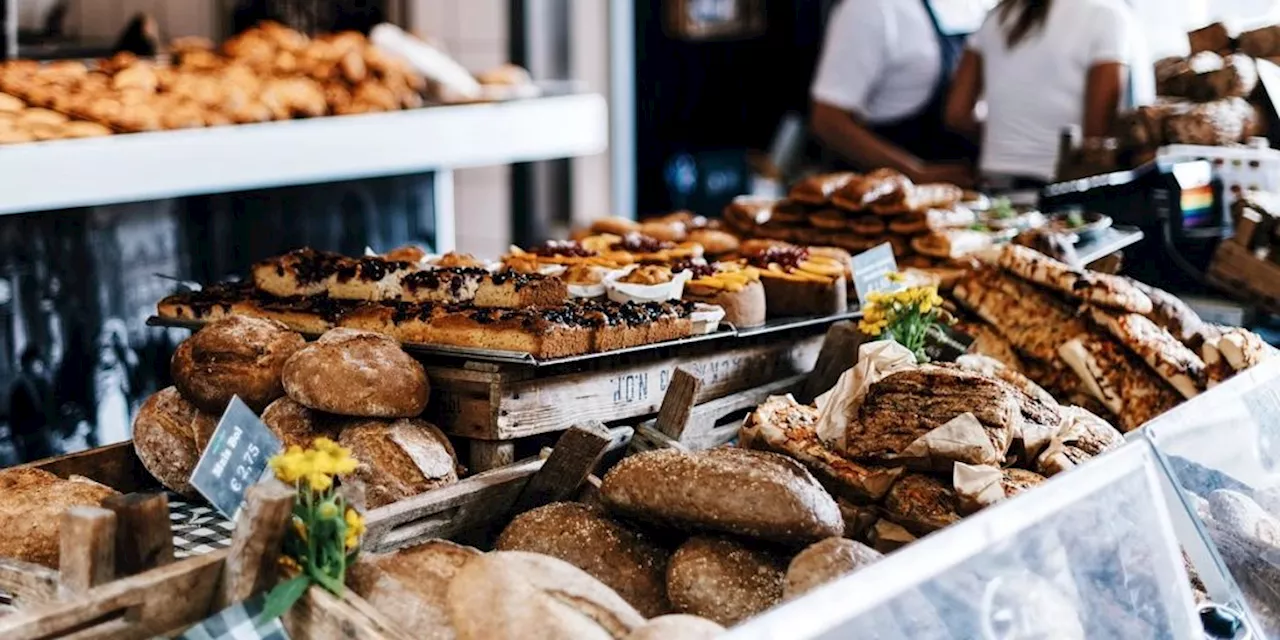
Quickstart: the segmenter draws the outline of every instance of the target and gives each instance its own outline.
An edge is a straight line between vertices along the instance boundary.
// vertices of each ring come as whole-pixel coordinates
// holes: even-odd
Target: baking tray
[[[768,321],[763,326],[737,330],[737,336],[741,338],[748,338],[762,336],[796,329],[828,324],[833,324],[840,321],[856,319],[862,316],[861,309],[854,307],[849,307],[845,312],[826,316],[798,317],[776,319]]]

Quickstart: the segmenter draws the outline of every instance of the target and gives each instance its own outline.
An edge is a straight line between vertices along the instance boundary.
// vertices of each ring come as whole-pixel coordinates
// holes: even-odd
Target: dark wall
[[[642,214],[669,211],[674,205],[663,173],[670,158],[684,151],[695,155],[719,151],[717,160],[729,162],[749,149],[767,150],[783,116],[789,112],[808,113],[808,91],[822,43],[824,17],[832,0],[766,0],[767,30],[763,35],[747,40],[715,42],[691,42],[674,39],[664,32],[663,17],[666,0],[639,0],[635,3],[636,57],[638,208]]]

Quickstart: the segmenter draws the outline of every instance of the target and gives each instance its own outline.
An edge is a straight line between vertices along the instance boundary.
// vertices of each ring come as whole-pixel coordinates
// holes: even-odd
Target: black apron
[[[966,35],[953,35],[945,32],[929,0],[921,0],[930,19],[941,51],[942,69],[937,83],[926,105],[916,114],[895,122],[868,126],[873,132],[927,162],[973,162],[977,156],[977,148],[975,144],[963,136],[948,130],[945,124],[946,105],[953,77],[964,51]]]

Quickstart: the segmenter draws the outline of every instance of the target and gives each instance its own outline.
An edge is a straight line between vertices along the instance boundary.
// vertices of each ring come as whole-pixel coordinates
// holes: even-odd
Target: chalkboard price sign
[[[246,490],[263,478],[267,471],[268,461],[282,449],[281,443],[252,410],[236,396],[229,404],[209,444],[204,451],[191,477],[191,485],[226,517],[233,519],[244,500]]]

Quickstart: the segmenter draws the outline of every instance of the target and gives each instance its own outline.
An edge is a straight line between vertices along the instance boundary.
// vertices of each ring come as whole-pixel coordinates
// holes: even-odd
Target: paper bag
[[[857,412],[871,385],[891,374],[916,366],[917,362],[913,353],[896,342],[882,340],[863,344],[858,351],[858,360],[854,367],[842,374],[834,389],[817,398],[816,403],[819,410],[817,429],[818,437],[828,446],[838,451],[844,451],[848,423]]]

